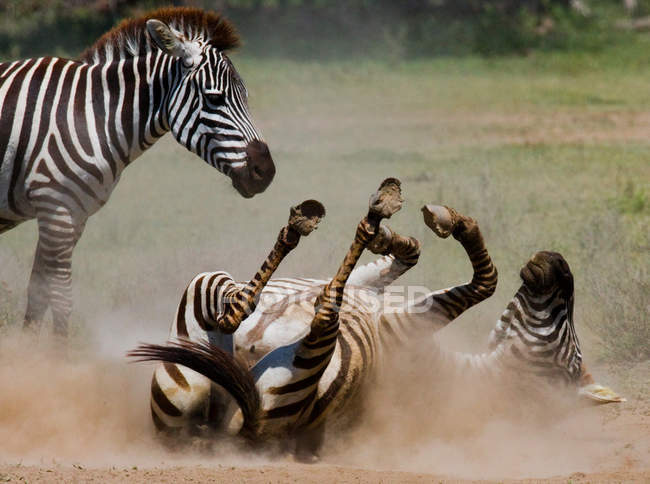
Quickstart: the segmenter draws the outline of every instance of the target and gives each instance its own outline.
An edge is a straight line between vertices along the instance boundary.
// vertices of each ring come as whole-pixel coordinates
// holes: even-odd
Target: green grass
[[[447,333],[468,339],[474,348],[485,348],[486,335],[519,285],[518,270],[535,250],[557,250],[566,256],[576,279],[576,322],[588,361],[633,362],[649,359],[648,291],[649,247],[648,181],[650,177],[650,105],[648,40],[641,36],[631,53],[615,47],[601,54],[540,54],[526,58],[481,59],[472,58],[390,63],[341,61],[322,64],[235,57],[235,62],[248,85],[254,118],[270,144],[278,169],[275,182],[265,193],[249,201],[239,198],[223,177],[167,137],[126,170],[108,205],[91,219],[73,258],[76,307],[73,320],[80,336],[123,337],[125,328],[130,340],[163,339],[185,284],[197,272],[224,268],[241,280],[251,276],[270,248],[278,230],[286,220],[289,206],[309,197],[321,200],[329,212],[320,229],[302,243],[280,268],[280,275],[331,276],[344,253],[370,194],[385,176],[402,178],[405,208],[389,222],[394,229],[417,237],[425,244],[420,264],[405,277],[405,282],[439,289],[468,279],[472,271],[460,247],[452,241],[435,239],[422,223],[418,207],[431,201],[451,205],[478,219],[501,277],[496,295],[452,325]],[[35,241],[35,226],[32,221],[2,236],[0,247],[0,325],[19,324]]]

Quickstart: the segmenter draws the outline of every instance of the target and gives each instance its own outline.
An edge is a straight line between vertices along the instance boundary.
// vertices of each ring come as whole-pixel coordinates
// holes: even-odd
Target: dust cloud
[[[365,399],[363,417],[349,434],[333,432],[327,450],[330,459],[349,465],[435,474],[471,479],[482,478],[494,479],[534,477],[541,478],[576,472],[595,472],[604,464],[611,468],[616,452],[625,443],[605,435],[602,409],[579,399],[573,391],[519,378],[509,379],[493,376],[477,375],[466,369],[459,371],[442,364],[440,347],[446,343],[432,339],[405,350],[390,363]]]
[[[189,465],[207,462],[205,452],[176,452],[164,446],[155,437],[149,411],[149,387],[153,366],[128,363],[123,353],[135,346],[138,336],[116,331],[121,328],[116,322],[112,327],[113,339],[90,338],[94,343],[81,346],[75,343],[64,349],[47,335],[41,335],[36,343],[33,335],[27,335],[16,329],[4,333],[0,346],[0,383],[3,388],[0,399],[0,462],[19,462],[24,465],[79,464],[86,466],[134,466]],[[244,459],[249,463],[256,463],[254,456],[236,453],[233,442],[213,447],[209,462],[235,465]]]
[[[396,359],[363,400],[363,416],[351,431],[330,430],[323,452],[323,463],[377,469],[389,469],[436,473],[468,478],[484,478],[532,476],[541,477],[577,471],[595,471],[602,460],[619,444],[602,436],[602,415],[596,409],[577,406],[574,399],[568,399],[546,388],[528,389],[445,375],[430,348],[423,348]],[[58,350],[44,334],[36,345],[33,338],[17,330],[6,333],[0,344],[0,380],[3,390],[0,400],[0,462],[20,462],[25,465],[80,464],[93,467],[120,466],[156,467],[174,465],[261,465],[275,462],[269,455],[249,453],[231,443],[218,444],[208,453],[190,447],[174,452],[163,446],[155,437],[149,414],[149,381],[153,367],[128,363],[123,353],[144,339],[123,316],[94,325],[101,332],[90,336],[86,345],[74,344],[65,351]]]

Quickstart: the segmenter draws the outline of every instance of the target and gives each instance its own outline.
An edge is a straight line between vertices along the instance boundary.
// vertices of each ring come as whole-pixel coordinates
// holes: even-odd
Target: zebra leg
[[[286,255],[297,246],[301,236],[307,236],[315,229],[320,221],[325,215],[325,209],[320,202],[313,200],[307,200],[296,206],[291,208],[289,222],[279,233],[275,246],[253,278],[242,289],[233,289],[228,293],[224,295],[225,308],[223,314],[217,321],[217,325],[220,331],[229,334],[233,333],[244,319],[254,311],[259,297],[270,278]]]
[[[403,342],[420,334],[420,330],[431,331],[433,322],[434,331],[441,329],[465,311],[493,294],[497,284],[497,271],[490,258],[478,225],[474,220],[459,213],[453,209],[441,206],[428,205],[422,208],[425,223],[442,239],[451,235],[463,245],[474,270],[472,279],[469,283],[433,292],[396,310],[385,311],[381,316],[380,321],[381,334],[386,334]]]
[[[393,231],[387,225],[381,225],[378,233],[368,246],[368,249],[375,254],[388,255],[393,255],[396,260],[400,262],[409,269],[417,264],[420,253],[420,244],[418,240],[412,237],[405,237]]]
[[[444,326],[456,318],[466,310],[491,296],[495,291],[498,279],[497,270],[489,255],[477,222],[472,218],[462,215],[452,208],[433,205],[428,205],[422,208],[425,223],[441,238],[445,238],[451,235],[461,243],[469,258],[473,268],[473,279],[468,283],[433,293],[420,302],[430,306],[430,312],[435,313],[435,319]]]
[[[380,229],[380,223],[383,218],[388,218],[401,208],[402,201],[400,183],[397,179],[391,178],[384,180],[375,194],[371,197],[368,215],[358,224],[354,240],[335,276],[325,287],[315,302],[316,313],[311,323],[311,330],[304,342],[313,345],[323,333],[328,332],[338,323],[338,313],[343,300],[343,294],[347,281],[363,251],[378,233]]]
[[[321,423],[318,427],[314,428],[301,429],[295,436],[295,446],[294,455],[297,461],[305,463],[314,463],[318,461],[318,453],[324,442],[325,428],[325,424]]]
[[[43,257],[43,250],[40,244],[37,244],[33,265],[28,287],[28,296],[26,312],[24,322],[24,329],[37,335],[40,331],[43,319],[46,311],[49,305],[49,288],[44,274],[45,264]]]
[[[24,325],[26,329],[37,328],[49,304],[52,310],[54,335],[67,337],[68,331],[68,321],[72,308],[71,281],[71,263],[73,250],[82,233],[85,226],[85,222],[75,224],[69,214],[58,211],[54,214],[50,213],[38,217],[39,236],[34,264],[28,290],[28,301]]]
[[[372,288],[380,293],[408,270],[417,264],[420,253],[420,243],[414,237],[404,237],[394,232],[387,225],[381,225],[379,231],[367,247],[372,253],[384,255],[384,257],[363,266],[354,269],[347,284]]]
[[[368,214],[358,224],[353,242],[335,276],[324,288],[315,301],[316,314],[312,320],[309,334],[303,338],[293,354],[293,367],[299,371],[301,380],[290,383],[291,391],[312,392],[303,400],[306,406],[312,405],[316,396],[319,380],[328,366],[335,349],[339,328],[339,314],[347,281],[363,251],[378,233],[381,220],[389,217],[400,209],[402,201],[399,181],[391,178],[383,182],[376,193],[371,198]],[[323,440],[323,422],[315,423],[319,416],[307,411],[305,421],[301,427],[295,429],[293,436],[296,440],[296,459],[313,462],[317,459],[317,454]]]

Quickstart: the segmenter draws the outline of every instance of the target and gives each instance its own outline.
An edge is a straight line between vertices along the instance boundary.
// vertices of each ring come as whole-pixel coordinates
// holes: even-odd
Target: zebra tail
[[[261,398],[255,384],[252,374],[231,354],[207,342],[195,342],[188,340],[180,340],[176,342],[170,342],[166,345],[142,344],[135,349],[127,353],[127,357],[136,358],[136,362],[159,361],[180,364],[201,374],[222,387],[235,399],[243,414],[243,424],[240,434],[252,440],[257,440],[260,421],[261,407]]]

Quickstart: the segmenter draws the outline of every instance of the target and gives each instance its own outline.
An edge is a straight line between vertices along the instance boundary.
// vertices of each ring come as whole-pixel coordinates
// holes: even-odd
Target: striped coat
[[[73,248],[83,232],[87,219],[107,202],[125,167],[169,130],[182,145],[231,178],[236,189],[247,198],[264,190],[272,180],[275,169],[267,147],[251,121],[247,105],[247,90],[225,52],[238,44],[238,39],[231,25],[219,16],[194,9],[162,9],[140,18],[127,21],[101,38],[77,60],[45,57],[0,64],[0,234],[29,219],[37,218],[39,238],[29,288],[25,325],[36,329],[49,306],[52,310],[55,332],[66,335],[68,318],[71,311],[71,269]]]

